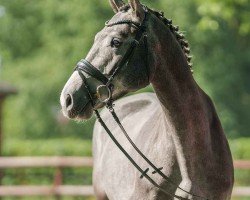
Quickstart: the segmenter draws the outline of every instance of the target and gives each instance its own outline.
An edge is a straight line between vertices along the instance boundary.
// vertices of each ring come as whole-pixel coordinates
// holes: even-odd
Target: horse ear
[[[117,13],[118,12],[120,7],[124,6],[126,4],[122,1],[124,0],[109,0],[111,6],[114,12]]]
[[[143,20],[145,15],[143,7],[140,2],[139,0],[129,0],[129,3],[131,7],[135,13],[138,18],[142,21]]]

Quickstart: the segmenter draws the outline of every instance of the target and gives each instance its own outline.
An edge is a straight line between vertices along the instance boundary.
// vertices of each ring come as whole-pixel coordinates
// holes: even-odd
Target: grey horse
[[[234,180],[232,158],[228,144],[212,101],[200,88],[194,80],[190,67],[190,61],[188,44],[183,35],[178,32],[178,27],[173,26],[171,22],[163,17],[161,13],[148,9],[148,16],[146,27],[147,38],[146,45],[141,41],[128,64],[122,68],[112,82],[113,86],[113,99],[118,99],[131,92],[136,91],[150,84],[154,87],[155,94],[149,93],[129,96],[115,102],[115,108],[122,123],[130,136],[142,152],[155,164],[159,167],[163,167],[162,172],[170,178],[171,182],[167,181],[157,174],[152,174],[150,169],[151,177],[162,187],[171,194],[175,194],[185,199],[199,199],[224,200],[230,199]],[[94,165],[93,178],[95,193],[98,200],[147,200],[157,199],[161,200],[176,199],[172,195],[167,195],[153,185],[144,178],[140,179],[140,174],[115,145],[106,134],[102,126],[96,123],[93,138],[93,149]],[[121,59],[130,45],[136,33],[136,28],[130,24],[120,24],[115,26],[106,26],[96,35],[94,43],[86,58],[94,66],[104,74],[109,76]],[[60,101],[64,115],[70,118],[78,120],[85,120],[91,117],[94,110],[105,106],[98,98],[96,91],[101,82],[85,73],[85,81],[76,70],[66,84],[61,94]],[[131,20],[139,24],[143,22],[145,17],[145,7],[137,0],[130,0],[128,5],[121,0],[109,0],[115,14],[110,21],[111,23],[123,20]],[[148,165],[135,151],[127,141],[108,112],[104,110],[101,115],[110,129],[127,151],[141,167],[146,169]],[[91,103],[89,97],[90,93],[95,104]],[[86,88],[87,84],[90,92]],[[181,188],[189,192],[184,192]]]

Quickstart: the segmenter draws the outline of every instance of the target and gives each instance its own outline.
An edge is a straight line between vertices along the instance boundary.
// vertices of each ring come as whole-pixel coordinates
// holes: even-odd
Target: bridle
[[[152,174],[158,174],[165,180],[189,195],[203,199],[209,199],[191,193],[181,188],[162,172],[163,167],[156,167],[138,148],[127,133],[120,121],[115,112],[114,107],[112,96],[113,86],[112,82],[114,78],[124,66],[127,66],[134,54],[135,50],[140,43],[143,37],[144,41],[144,46],[147,51],[147,45],[146,24],[148,16],[148,9],[144,5],[145,17],[142,23],[140,24],[131,20],[122,20],[112,23],[107,22],[104,24],[108,27],[117,25],[126,24],[133,26],[137,29],[135,37],[131,43],[130,46],[124,55],[121,60],[115,67],[112,74],[108,78],[100,71],[89,62],[85,59],[81,59],[78,63],[75,69],[79,74],[82,78],[89,97],[89,101],[93,108],[95,107],[95,104],[93,96],[90,91],[89,85],[87,83],[86,78],[82,72],[83,72],[99,81],[104,85],[97,86],[97,95],[102,88],[107,91],[108,97],[104,99],[98,99],[103,103],[104,103],[112,115],[114,119],[118,125],[129,142],[137,152],[153,169]],[[187,200],[189,198],[184,198],[178,195],[172,194],[164,189],[158,184],[148,175],[149,171],[149,168],[143,170],[136,162],[128,153],[118,141],[112,133],[104,122],[99,113],[97,109],[94,109],[95,114],[98,120],[109,136],[113,141],[116,145],[134,166],[141,174],[140,178],[145,178],[161,191],[170,196],[179,199],[183,200],[183,199]]]
[[[136,48],[140,43],[142,37],[144,38],[144,42],[145,48],[147,43],[146,39],[146,35],[143,34],[146,32],[146,28],[145,24],[147,20],[147,16],[146,14],[144,20],[142,24],[137,23],[130,20],[121,20],[110,24],[108,20],[105,24],[105,26],[109,27],[117,25],[126,24],[127,24],[131,25],[137,29],[137,32],[135,37],[131,43],[130,46],[124,55],[119,63],[115,66],[113,71],[111,75],[108,78],[101,72],[89,62],[85,59],[81,59],[77,64],[75,71],[81,72],[82,71],[89,75],[89,76],[93,77],[99,81],[103,84],[97,88],[97,94],[99,93],[99,89],[104,88],[107,90],[108,94],[108,98],[99,100],[104,103],[108,103],[112,102],[112,92],[113,86],[111,82],[112,82],[114,78],[119,72],[123,67],[128,65],[133,55]]]

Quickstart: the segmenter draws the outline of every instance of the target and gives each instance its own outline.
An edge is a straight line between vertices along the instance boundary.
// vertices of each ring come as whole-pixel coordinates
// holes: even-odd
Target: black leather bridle
[[[108,27],[110,27],[116,25],[127,24],[131,25],[137,29],[137,32],[135,37],[131,43],[130,46],[124,55],[119,63],[115,66],[113,71],[111,75],[108,78],[101,72],[89,62],[85,59],[81,59],[77,64],[76,68],[74,69],[79,72],[83,71],[84,72],[90,76],[96,79],[102,83],[103,85],[99,86],[98,88],[103,87],[107,89],[109,95],[107,99],[101,100],[101,102],[106,103],[112,101],[112,92],[113,86],[111,82],[112,82],[114,78],[123,67],[128,65],[133,55],[136,48],[140,43],[140,42],[143,36],[146,40],[146,37],[146,35],[144,35],[146,28],[145,24],[147,20],[147,15],[145,15],[145,18],[142,24],[137,23],[130,20],[124,20],[118,21],[114,23],[109,23],[109,21],[108,21],[104,24]],[[145,39],[143,44],[147,44]],[[97,93],[98,93],[98,89],[97,89]]]
[[[105,88],[108,94],[108,97],[100,100],[102,102],[106,104],[106,106],[111,113],[114,119],[117,123],[125,136],[130,143],[137,152],[153,169],[152,174],[158,174],[168,182],[183,191],[190,195],[203,199],[208,199],[194,194],[185,190],[180,187],[175,183],[168,178],[162,171],[163,167],[156,167],[138,148],[129,136],[124,128],[121,123],[114,110],[113,105],[112,93],[113,87],[112,82],[114,78],[124,66],[127,66],[133,56],[135,50],[144,37],[144,44],[147,51],[147,44],[146,25],[147,20],[148,16],[148,9],[144,6],[145,13],[145,17],[142,24],[129,20],[123,20],[112,23],[106,22],[105,25],[109,27],[116,25],[127,24],[133,26],[137,29],[137,33],[130,46],[126,52],[109,77],[106,76],[89,62],[85,59],[80,60],[77,65],[75,69],[83,79],[84,85],[87,90],[90,102],[93,108],[94,108],[95,104],[93,96],[91,93],[85,77],[82,72],[84,72],[90,76],[101,82],[103,84],[97,88],[97,94],[101,88]],[[172,197],[183,200],[183,199],[187,200],[189,198],[184,198],[180,196],[170,193],[164,189],[158,184],[148,175],[149,171],[149,168],[143,170],[136,162],[128,153],[117,140],[102,119],[97,109],[94,109],[95,114],[98,120],[115,144],[136,168],[141,174],[140,178],[142,179],[144,177],[155,186],[160,190],[166,194]]]

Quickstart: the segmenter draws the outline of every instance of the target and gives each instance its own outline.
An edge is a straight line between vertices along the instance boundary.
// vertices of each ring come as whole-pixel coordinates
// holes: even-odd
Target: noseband
[[[113,102],[112,95],[113,87],[112,82],[114,78],[124,66],[127,66],[134,54],[135,50],[140,43],[144,36],[144,44],[147,49],[146,24],[148,16],[148,9],[144,6],[145,13],[145,17],[142,24],[129,20],[123,20],[112,23],[107,22],[104,24],[108,27],[117,25],[126,24],[130,25],[136,28],[137,32],[135,37],[131,43],[130,46],[115,69],[114,69],[112,74],[108,77],[106,76],[89,62],[85,59],[80,60],[77,65],[75,69],[83,79],[84,85],[88,92],[89,98],[93,108],[94,108],[95,104],[94,99],[91,93],[85,77],[83,72],[99,81],[103,84],[98,87],[96,93],[100,93],[100,90],[106,90],[108,97],[104,99],[98,98],[101,102],[106,104],[107,109],[108,108],[116,122],[129,142],[137,152],[153,169],[152,174],[158,174],[164,179],[171,184],[188,194],[202,199],[208,199],[194,194],[185,190],[180,187],[175,183],[168,178],[162,171],[163,167],[156,167],[138,148],[127,133],[116,114],[113,107]],[[149,171],[149,167],[143,170],[129,154],[117,140],[102,119],[97,109],[94,109],[95,114],[98,120],[105,130],[110,137],[116,145],[135,167],[141,174],[140,178],[145,178],[160,190],[171,197],[183,200],[187,200],[189,198],[184,198],[180,196],[170,193],[164,189],[158,184],[148,175]]]

